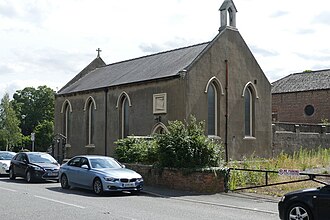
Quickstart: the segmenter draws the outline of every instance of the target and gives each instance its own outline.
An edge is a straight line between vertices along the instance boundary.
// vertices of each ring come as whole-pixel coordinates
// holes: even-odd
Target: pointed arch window
[[[247,87],[245,90],[244,95],[244,116],[245,136],[249,137],[253,137],[254,135],[254,124],[255,116],[254,101],[255,99],[251,87]]]
[[[119,109],[119,138],[124,138],[128,136],[129,134],[129,107],[131,107],[132,106],[130,98],[128,94],[124,91],[118,96],[116,107],[117,108]]]
[[[61,114],[63,114],[62,129],[62,133],[66,138],[66,143],[69,143],[70,137],[71,122],[72,106],[69,100],[67,98],[62,104],[61,110]]]
[[[211,83],[208,88],[207,92],[208,108],[208,135],[217,135],[218,119],[218,94],[216,86],[214,83]]]
[[[72,110],[71,105],[69,101],[65,101],[62,106],[62,108],[61,112],[63,115],[62,133],[66,138],[67,143],[69,143],[70,138],[71,120],[71,116]]]
[[[169,132],[167,128],[162,122],[158,122],[153,128],[152,131],[152,135],[159,134],[164,134]]]
[[[121,134],[121,138],[126,138],[129,134],[129,102],[127,96],[123,96],[122,98],[121,105],[120,114]]]
[[[91,98],[88,102],[87,109],[87,143],[88,145],[92,145],[94,144],[95,128],[95,108],[94,103],[92,99]]]

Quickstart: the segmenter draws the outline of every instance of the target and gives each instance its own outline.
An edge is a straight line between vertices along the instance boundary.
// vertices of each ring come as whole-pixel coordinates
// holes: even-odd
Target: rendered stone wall
[[[167,168],[161,169],[154,168],[150,165],[130,164],[125,164],[127,168],[132,169],[139,173],[144,177],[145,185],[154,186],[160,186],[172,189],[191,191],[195,192],[204,193],[213,193],[224,192],[224,172],[218,168],[218,170],[214,169],[200,171],[196,171],[175,169],[171,169]]]
[[[283,152],[291,154],[295,151],[297,151],[301,148],[308,149],[315,149],[319,147],[324,148],[330,148],[330,126],[323,125],[309,124],[282,123],[275,123],[272,125],[273,131],[273,138],[272,142],[273,156],[277,155],[283,151]]]

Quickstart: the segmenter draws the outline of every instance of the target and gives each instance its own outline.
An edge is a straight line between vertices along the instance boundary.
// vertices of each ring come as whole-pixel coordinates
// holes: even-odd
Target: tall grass
[[[320,148],[309,150],[305,150],[307,149],[300,148],[300,150],[296,152],[291,156],[287,154],[282,153],[278,156],[281,158],[281,155],[284,159],[285,157],[284,161],[279,160],[279,164],[283,166],[289,166],[289,168],[293,168],[298,169],[304,171],[307,169],[320,168],[329,167],[330,165],[330,149],[324,149]]]
[[[261,170],[276,171],[280,169],[296,169],[302,172],[309,172],[327,174],[329,170],[330,166],[330,149],[325,149],[319,148],[311,150],[300,148],[300,150],[293,153],[292,155],[284,153],[283,152],[276,157],[269,159],[265,159],[254,156],[248,157],[250,158],[245,158],[241,161],[231,161],[228,165],[229,167]],[[229,183],[229,189],[235,189],[241,187],[260,185],[265,184],[265,173],[244,171],[232,170],[230,174]],[[280,176],[276,173],[268,173],[268,182],[273,183],[290,180],[302,178],[306,178],[307,177],[296,177]],[[284,186],[286,187],[279,187],[288,190],[296,189],[295,188]],[[274,192],[274,194],[280,194],[282,193]],[[277,187],[271,187],[274,188],[279,188]]]

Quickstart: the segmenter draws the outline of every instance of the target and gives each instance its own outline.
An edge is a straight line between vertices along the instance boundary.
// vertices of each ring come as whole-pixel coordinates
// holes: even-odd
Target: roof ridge
[[[323,70],[308,71],[291,74],[288,75],[272,83],[272,92],[273,94],[278,93],[301,92],[307,91],[324,90],[329,90],[330,88],[330,69],[321,69]]]
[[[199,46],[204,44],[208,44],[212,41],[206,41],[208,42],[200,43],[196,44],[183,47],[179,48],[172,49],[151,54],[129,59],[116,62],[105,65],[104,67],[113,65],[117,64],[131,61],[141,59],[143,58],[155,56],[161,54],[169,53],[175,51],[186,49]]]
[[[283,80],[290,77],[294,75],[298,75],[302,74],[301,75],[310,73],[314,73],[325,72],[330,71],[330,69],[321,69],[319,70],[313,70],[300,72],[292,73],[287,75],[282,78],[276,80],[271,83],[273,86],[273,84]]]
[[[319,70],[307,70],[300,72],[298,72],[290,74],[291,75],[301,74],[312,73],[323,72],[330,71],[330,69],[321,69]]]

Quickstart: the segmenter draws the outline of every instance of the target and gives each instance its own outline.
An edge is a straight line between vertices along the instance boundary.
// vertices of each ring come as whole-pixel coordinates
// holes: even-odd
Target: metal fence
[[[227,176],[225,186],[225,190],[228,191],[235,191],[249,189],[265,187],[278,185],[294,183],[308,181],[313,181],[321,184],[328,185],[330,184],[326,182],[319,179],[317,179],[321,177],[324,178],[329,178],[330,180],[330,175],[328,174],[320,174],[310,173],[300,172],[297,170],[293,170],[281,169],[277,171],[263,170],[252,169],[234,168],[229,168],[227,171]],[[233,189],[230,189],[229,183],[231,179],[231,174],[234,172],[244,172],[265,173],[263,174],[264,180],[262,184],[258,184],[254,185],[250,184],[250,186],[246,186]],[[274,174],[290,176],[295,176],[300,178],[303,177],[302,179],[299,179],[287,181],[272,183],[270,183],[269,178],[270,178],[270,174]]]

